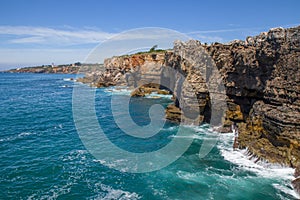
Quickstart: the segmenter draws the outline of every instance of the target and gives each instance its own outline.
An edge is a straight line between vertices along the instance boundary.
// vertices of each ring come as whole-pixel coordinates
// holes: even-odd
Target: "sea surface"
[[[233,133],[222,134],[210,153],[203,158],[199,158],[198,153],[203,141],[211,130],[208,125],[188,127],[194,131],[189,137],[195,139],[188,149],[180,158],[170,165],[157,171],[144,173],[129,173],[116,170],[115,166],[105,165],[102,160],[93,156],[86,148],[81,140],[74,123],[72,109],[72,95],[74,87],[83,87],[78,83],[71,80],[76,75],[40,74],[22,74],[0,73],[0,199],[155,199],[193,199],[198,200],[205,199],[295,199],[299,198],[294,192],[290,183],[293,177],[293,169],[262,163],[255,163],[248,159],[246,151],[232,151]],[[175,138],[178,128],[177,124],[166,123],[158,136],[147,139],[132,139],[132,137],[126,137],[114,122],[110,108],[112,94],[118,94],[120,106],[129,94],[127,90],[117,90],[113,87],[105,89],[97,89],[95,97],[95,108],[99,123],[111,141],[124,150],[136,152],[154,151],[166,145]],[[169,98],[159,98],[154,95],[147,98],[133,98],[130,102],[131,116],[136,123],[142,125],[149,123],[149,115],[148,111],[151,105],[159,103],[165,106],[171,102]],[[86,86],[87,90],[92,89]],[[105,146],[102,151],[106,151]]]

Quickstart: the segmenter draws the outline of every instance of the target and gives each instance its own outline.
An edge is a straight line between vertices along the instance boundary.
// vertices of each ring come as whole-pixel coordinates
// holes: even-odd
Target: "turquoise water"
[[[232,151],[231,145],[233,137],[231,133],[221,135],[217,144],[207,156],[201,159],[197,155],[203,141],[209,132],[209,126],[190,127],[193,131],[192,137],[194,141],[187,151],[175,162],[159,171],[137,174],[128,173],[115,170],[113,166],[106,166],[88,152],[80,139],[74,124],[72,112],[72,90],[79,85],[69,80],[75,75],[27,74],[12,74],[0,73],[0,173],[0,199],[198,199],[296,199],[297,197],[290,184],[293,172],[291,169],[278,166],[267,166],[263,163],[255,164],[248,159],[244,151]],[[146,140],[136,139],[126,136],[113,122],[112,114],[109,108],[110,98],[113,91],[106,89],[97,89],[96,98],[96,111],[99,122],[107,134],[108,138],[118,146],[128,151],[143,152],[156,150],[168,144],[176,135],[177,126],[168,122],[159,134]],[[169,103],[169,99],[136,98],[131,100],[130,108],[133,118],[137,124],[144,125],[149,123],[148,108],[155,103],[159,103],[165,106]],[[119,91],[120,105],[127,94]]]

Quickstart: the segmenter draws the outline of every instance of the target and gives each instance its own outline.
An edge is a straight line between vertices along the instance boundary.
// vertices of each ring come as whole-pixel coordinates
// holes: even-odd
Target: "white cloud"
[[[0,26],[0,35],[8,35],[16,38],[14,38],[7,41],[8,43],[25,44],[32,43],[36,44],[67,45],[83,44],[92,43],[98,43],[109,38],[113,36],[114,34],[97,30],[81,29],[82,30],[68,29],[64,30],[60,29],[56,29],[44,27],[18,26]]]
[[[142,47],[146,49],[151,47],[156,44],[161,48],[171,48],[175,40],[187,40],[193,38],[200,40],[202,42],[222,42],[227,41],[216,33],[234,32],[238,32],[243,29],[212,30],[208,31],[195,31],[187,33],[181,33],[173,30],[160,28],[149,27],[134,29],[120,33],[120,34],[105,32],[93,27],[86,27],[79,29],[69,27],[57,28],[26,26],[0,26],[0,65],[12,66],[21,65],[31,65],[48,64],[52,62],[59,63],[71,63],[77,61],[82,61],[86,58],[96,62],[100,62],[105,58],[114,55],[118,55]],[[93,50],[88,48],[101,43],[101,47]]]
[[[11,68],[29,66],[41,65],[46,64],[50,64],[53,62],[57,64],[64,64],[73,63],[79,61],[83,61],[90,51],[90,49],[27,49],[6,49],[0,48],[0,71],[4,69]]]
[[[0,26],[0,38],[2,34],[3,35],[9,36],[4,43],[8,44],[12,44],[25,45],[32,44],[58,46],[65,46],[87,44],[97,44],[108,39],[118,41],[139,40],[143,40],[147,39],[151,40],[158,39],[168,39],[174,37],[176,41],[176,37],[181,34],[186,35],[173,30],[161,28],[149,27],[133,29],[119,33],[114,33],[104,32],[100,30],[97,30],[97,28],[85,27],[81,29],[77,29],[70,27],[64,27],[64,29],[59,29],[44,27],[22,26]],[[151,34],[147,33],[150,29]]]

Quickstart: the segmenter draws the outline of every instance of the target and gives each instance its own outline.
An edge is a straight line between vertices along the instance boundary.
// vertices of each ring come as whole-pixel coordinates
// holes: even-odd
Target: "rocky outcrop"
[[[162,66],[164,62],[165,56],[165,51],[160,51],[158,52],[154,52],[142,53],[131,55],[121,56],[117,56],[110,58],[105,59],[104,63],[104,67],[100,68],[95,72],[87,73],[86,76],[78,80],[79,82],[87,83],[93,86],[100,87],[106,87],[108,82],[110,85],[126,85],[130,87],[136,87],[144,85],[148,83],[155,83],[160,84],[160,74],[162,70]],[[145,82],[146,79],[149,82]]]
[[[137,88],[131,96],[143,96],[154,91],[165,89],[173,94],[174,103],[168,106],[166,110],[166,118],[179,123],[183,121],[196,124],[206,122],[217,125],[220,121],[214,121],[213,112],[222,120],[222,131],[230,131],[232,123],[237,124],[239,134],[235,141],[235,147],[242,148],[247,148],[249,152],[260,159],[293,167],[300,166],[300,27],[286,29],[282,28],[275,28],[254,37],[249,37],[244,41],[236,40],[226,44],[215,43],[210,45],[202,45],[199,41],[175,42],[173,51],[157,53],[149,53],[127,56],[115,57],[105,60],[104,66],[106,71],[92,78],[97,84],[109,81],[102,78],[103,74],[107,73],[106,77],[111,77],[113,84],[123,84]],[[299,168],[296,177],[292,183],[296,190],[300,192]],[[225,108],[225,112],[219,112]]]
[[[259,157],[267,160],[271,162],[275,162],[296,167],[300,162],[300,70],[300,66],[299,62],[300,54],[300,27],[287,29],[280,28],[272,29],[268,32],[253,38],[248,38],[248,46],[255,47],[255,51],[257,59],[258,68],[262,68],[260,72],[256,73],[260,78],[257,79],[256,86],[252,88],[255,93],[254,100],[249,111],[245,116],[245,123],[241,123],[239,142],[242,148],[247,148],[253,153]]]
[[[231,124],[236,123],[239,131],[238,143],[240,148],[247,148],[249,152],[265,160],[295,167],[300,163],[300,68],[299,64],[300,52],[300,27],[286,29],[276,28],[254,37],[249,37],[244,41],[236,40],[227,44],[216,43],[209,45],[202,45],[199,41],[175,42],[173,51],[138,54],[127,56],[114,57],[105,60],[103,71],[98,74],[94,73],[88,76],[95,85],[101,87],[106,85],[102,83],[111,83],[115,85],[126,85],[137,88],[131,95],[136,96],[143,96],[148,93],[164,89],[173,94],[174,104],[168,106],[166,110],[167,119],[178,122],[191,118],[193,123],[218,123],[212,120],[212,113],[216,113],[222,119],[223,131],[230,131]],[[225,113],[217,112],[226,106]],[[226,102],[226,105],[215,101],[222,100]],[[222,92],[224,88],[224,96]]]
[[[212,59],[219,72],[222,77],[226,92],[227,109],[224,117],[223,126],[224,130],[228,130],[230,126],[233,122],[237,123],[239,130],[238,144],[240,148],[248,148],[249,151],[261,159],[286,165],[296,167],[300,162],[300,64],[300,27],[287,29],[279,28],[272,29],[255,37],[249,37],[244,41],[234,41],[228,44],[221,44],[217,43],[210,45],[201,45]],[[187,78],[191,72],[195,76],[190,80],[198,86],[193,90],[206,92],[202,82],[203,74],[199,75],[192,71],[191,68],[187,68],[183,60],[176,64],[182,69],[188,69]],[[193,54],[193,51],[198,51],[190,42],[175,44],[174,51],[181,49],[181,54]],[[209,102],[204,100],[205,98],[197,97],[205,108],[210,108],[203,110],[204,121],[209,121],[209,111],[214,108],[208,106]],[[171,111],[172,119],[175,113],[174,109],[167,109],[167,112]],[[203,66],[207,68],[210,64],[206,61]]]
[[[295,173],[294,174],[295,178],[292,182],[292,184],[297,193],[300,194],[300,166],[299,164],[295,170]]]

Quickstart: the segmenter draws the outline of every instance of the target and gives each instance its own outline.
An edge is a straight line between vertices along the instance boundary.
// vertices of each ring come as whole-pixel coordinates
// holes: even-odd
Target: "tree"
[[[158,46],[159,45],[155,45],[148,51],[151,52],[155,51],[155,50]]]
[[[75,66],[81,66],[81,63],[79,62],[74,63]]]

